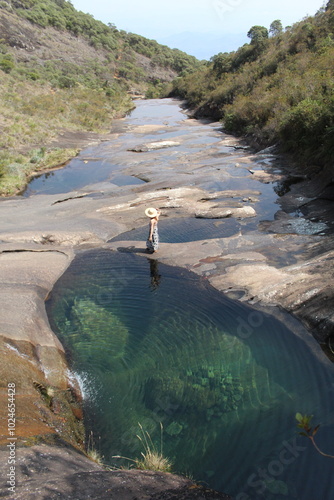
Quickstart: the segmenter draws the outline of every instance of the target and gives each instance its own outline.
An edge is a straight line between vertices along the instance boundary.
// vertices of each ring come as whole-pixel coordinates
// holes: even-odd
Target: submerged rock
[[[175,421],[173,421],[166,429],[166,433],[170,435],[171,436],[179,435],[182,431],[183,430],[183,426],[177,422]]]

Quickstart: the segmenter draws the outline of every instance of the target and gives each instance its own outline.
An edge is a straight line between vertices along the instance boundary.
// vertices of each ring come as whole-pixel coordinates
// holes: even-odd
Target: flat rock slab
[[[124,470],[107,471],[81,453],[70,447],[54,447],[46,445],[38,445],[28,448],[16,448],[16,490],[14,494],[10,493],[3,478],[2,483],[2,497],[18,500],[43,500],[47,499],[80,500],[90,499],[107,500],[200,500],[210,499],[231,500],[229,496],[200,486],[185,478],[172,474],[152,471]],[[8,465],[7,461],[8,451],[3,449],[0,453],[0,469],[2,478],[6,477]]]
[[[37,245],[33,250],[32,246],[25,248],[19,245],[15,246],[5,245],[0,245],[0,267],[3,284],[36,286],[44,288],[48,290],[64,271],[69,264],[71,260],[73,253],[70,249],[63,251],[58,249],[46,248]]]
[[[156,142],[148,143],[136,146],[132,148],[129,148],[128,151],[139,152],[146,152],[154,150],[166,148],[180,145],[180,142],[174,141],[158,141],[160,142]]]
[[[256,212],[253,207],[249,206],[242,207],[218,208],[213,208],[209,210],[202,210],[195,213],[195,218],[215,219],[232,217],[241,218],[245,218],[252,217],[256,216]]]
[[[28,356],[32,362],[31,367],[33,371],[36,366],[42,367],[42,371],[47,374],[48,383],[63,387],[66,382],[67,369],[62,345],[50,327],[45,308],[44,302],[54,283],[66,269],[72,260],[73,254],[71,249],[64,250],[45,248],[35,245],[28,245],[25,249],[22,245],[4,244],[0,246],[0,271],[2,278],[2,285],[0,291],[1,306],[0,311],[0,336],[17,351],[17,359],[13,366],[14,372],[19,363],[20,356]],[[7,370],[6,376],[15,376]]]
[[[19,246],[15,248],[5,244],[0,250],[0,270],[2,278],[1,297],[2,307],[0,311],[0,335],[17,340],[30,342],[35,345],[50,346],[62,350],[61,344],[49,326],[44,305],[44,300],[55,282],[71,262],[73,253],[70,249],[68,253],[57,250],[45,249],[37,246],[35,250],[25,249]]]
[[[261,170],[248,169],[251,174],[253,175],[254,179],[261,181],[259,182],[267,183],[271,183],[282,179],[283,177],[282,175],[269,172]]]

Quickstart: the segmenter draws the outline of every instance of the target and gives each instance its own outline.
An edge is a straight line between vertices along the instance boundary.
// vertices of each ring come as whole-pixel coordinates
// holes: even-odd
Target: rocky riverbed
[[[0,200],[0,258],[2,307],[0,313],[1,365],[1,421],[6,429],[7,415],[8,382],[16,385],[16,429],[18,466],[20,470],[17,495],[9,498],[46,498],[46,487],[36,486],[37,474],[47,467],[42,460],[57,463],[59,477],[67,477],[68,452],[76,464],[76,485],[80,473],[103,474],[100,467],[80,455],[84,438],[79,388],[69,371],[62,346],[51,329],[45,311],[44,302],[56,281],[70,264],[76,253],[89,248],[102,247],[111,251],[127,251],[145,255],[145,241],[121,237],[122,233],[147,225],[144,209],[151,205],[162,210],[161,226],[168,220],[206,219],[222,229],[222,236],[179,243],[162,242],[156,258],[163,263],[184,267],[204,277],[216,288],[229,296],[278,315],[280,307],[291,313],[308,328],[330,356],[333,337],[333,261],[334,257],[333,214],[333,198],[323,179],[313,184],[291,170],[287,161],[268,151],[255,154],[235,138],[223,134],[219,123],[198,122],[175,110],[177,102],[169,100],[163,104],[171,111],[158,119],[150,111],[161,104],[153,100],[144,125],[139,119],[117,121],[107,141],[83,151],[77,160],[98,174],[98,158],[117,164],[117,176],[91,182],[66,192],[35,194]],[[203,490],[200,496],[175,496],[170,480],[144,497],[147,477],[141,476],[137,498],[226,498]],[[224,236],[224,222],[235,219],[235,230],[231,236]],[[79,498],[76,488],[70,491],[64,480],[63,498]],[[1,441],[1,461],[6,458],[8,437],[5,431]],[[59,451],[58,446],[65,442],[72,446],[71,451]],[[143,182],[127,184],[124,176]],[[135,498],[125,494],[110,498]],[[124,175],[122,184],[115,178]],[[177,487],[191,487],[180,482]],[[274,185],[277,195],[272,198]],[[50,474],[47,481],[55,481]],[[163,490],[171,490],[169,497]],[[43,459],[34,461],[37,455]]]

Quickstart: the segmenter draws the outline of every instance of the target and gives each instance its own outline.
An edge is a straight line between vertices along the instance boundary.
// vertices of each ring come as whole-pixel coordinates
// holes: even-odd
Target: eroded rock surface
[[[129,151],[140,152],[146,152],[159,149],[167,148],[180,145],[180,143],[175,141],[160,141],[156,142],[153,142],[135,146],[129,149]]]
[[[80,407],[80,394],[76,382],[69,379],[68,368],[63,347],[49,325],[44,303],[47,296],[54,283],[65,270],[73,257],[73,252],[69,247],[66,252],[56,248],[48,249],[38,245],[20,245],[2,244],[0,251],[1,296],[0,323],[0,338],[1,350],[0,377],[2,382],[0,390],[0,417],[3,429],[5,429],[8,416],[7,405],[8,398],[7,383],[15,384],[15,389],[17,424],[15,428],[15,437],[25,442],[32,442],[36,439],[52,439],[60,433],[64,439],[81,447],[84,440],[84,433],[82,418],[77,418]],[[7,437],[5,431],[0,438],[0,444],[6,443]]]
[[[187,478],[167,473],[150,471],[128,470],[120,470],[108,471],[78,451],[68,446],[51,446],[43,444],[17,449],[16,476],[17,486],[14,493],[8,490],[4,481],[2,479],[2,497],[18,500],[53,500],[57,499],[70,500],[88,499],[111,500],[161,500],[165,499],[172,500],[206,500],[231,500],[231,497],[196,484]],[[2,478],[6,477],[8,451],[0,449],[0,469]]]
[[[118,125],[120,132],[113,140],[104,144],[103,155],[119,165],[119,172],[149,181],[139,186],[119,186],[107,181],[64,194],[43,194],[25,198],[16,197],[0,201],[0,257],[1,285],[0,338],[1,344],[0,367],[3,384],[0,391],[2,423],[7,418],[4,405],[7,383],[16,382],[19,420],[18,435],[21,443],[33,444],[34,439],[54,439],[56,435],[76,446],[82,446],[82,426],[77,388],[71,381],[62,347],[50,328],[44,306],[44,301],[57,279],[66,269],[77,251],[103,246],[114,250],[134,252],[145,255],[145,241],[122,239],[122,233],[147,225],[144,209],[150,206],[159,207],[162,212],[161,225],[165,219],[204,218],[224,225],[225,218],[235,218],[239,229],[232,235],[180,243],[162,241],[159,251],[154,257],[167,264],[185,267],[208,279],[213,286],[234,298],[263,306],[279,305],[291,312],[312,330],[315,337],[324,344],[334,337],[333,289],[334,267],[333,233],[331,223],[332,203],[327,194],[322,197],[322,213],[317,202],[326,188],[323,184],[312,197],[308,184],[296,185],[276,202],[271,200],[273,183],[278,191],[284,191],[289,175],[271,153],[256,155],[238,148],[238,140],[221,134],[220,124],[201,124],[191,119],[186,121],[187,131],[180,134],[184,125],[171,120],[126,128],[123,122]],[[22,459],[32,464],[38,455],[36,469],[50,473],[44,484],[22,464],[23,483],[17,498],[59,498],[57,487],[63,498],[85,498],[90,486],[98,488],[103,479],[106,490],[94,490],[94,498],[104,498],[116,491],[122,496],[108,496],[119,499],[135,498],[134,483],[138,489],[137,498],[227,498],[197,489],[191,489],[188,482],[154,474],[102,472],[100,468],[68,451],[48,450],[44,457],[41,449],[23,449]],[[163,131],[173,136],[174,144],[138,155],[133,149],[136,145],[152,143],[152,134],[157,134],[157,144]],[[59,484],[46,462],[57,468]],[[151,496],[143,496],[149,483]],[[131,139],[127,140],[127,130],[132,130]],[[71,455],[58,458],[58,452]],[[118,241],[108,242],[118,236]]]

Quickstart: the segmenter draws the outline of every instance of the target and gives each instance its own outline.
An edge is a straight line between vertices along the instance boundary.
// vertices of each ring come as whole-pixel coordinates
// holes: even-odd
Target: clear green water
[[[313,339],[300,328],[298,336],[273,317],[227,299],[195,275],[182,269],[169,267],[143,257],[104,250],[93,250],[78,255],[68,270],[57,283],[46,305],[51,324],[66,347],[73,370],[83,382],[87,430],[92,432],[106,463],[120,465],[113,455],[139,457],[142,447],[137,437],[138,421],[160,447],[160,421],[164,428],[163,440],[164,454],[174,459],[174,471],[189,474],[217,489],[234,495],[237,500],[278,499],[325,500],[333,498],[332,461],[317,454],[305,439],[296,435],[295,412],[314,414],[315,423],[322,423],[318,443],[329,452],[334,452],[333,429],[333,395],[334,379],[333,368]]]

